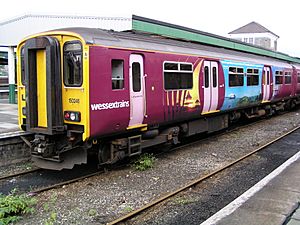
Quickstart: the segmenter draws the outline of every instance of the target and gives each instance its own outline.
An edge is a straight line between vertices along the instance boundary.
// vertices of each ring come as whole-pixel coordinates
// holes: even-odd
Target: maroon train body
[[[271,115],[279,111],[292,108],[300,103],[300,64],[258,55],[162,37],[130,32],[118,32],[84,28],[70,28],[40,35],[33,38],[50,37],[57,38],[58,35],[73,35],[77,41],[65,41],[62,54],[64,58],[62,79],[64,83],[60,94],[63,98],[62,113],[64,117],[63,128],[59,133],[51,134],[31,129],[31,125],[21,113],[23,127],[27,124],[26,130],[36,132],[36,137],[32,149],[34,160],[38,166],[53,169],[72,168],[74,164],[86,163],[87,152],[96,153],[101,164],[112,163],[124,157],[140,154],[144,148],[159,144],[170,143],[176,144],[183,138],[200,133],[208,133],[223,129],[243,116],[249,118]],[[51,150],[47,149],[48,142],[53,143]],[[78,121],[70,119],[72,112]],[[77,45],[76,51],[71,47],[67,45]],[[71,81],[71,85],[67,85],[65,81]],[[27,111],[30,104],[26,102]],[[25,41],[25,55],[27,50]]]

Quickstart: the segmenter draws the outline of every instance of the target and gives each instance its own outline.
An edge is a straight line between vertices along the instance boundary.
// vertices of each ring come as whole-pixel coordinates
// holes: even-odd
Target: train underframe
[[[152,146],[168,143],[174,145],[178,144],[183,138],[202,133],[212,133],[226,128],[231,124],[243,118],[250,119],[265,116],[270,116],[279,112],[292,109],[300,104],[300,98],[297,97],[271,103],[267,103],[256,106],[230,111],[199,118],[189,121],[184,121],[173,124],[166,125],[162,127],[157,126],[142,132],[138,131],[133,132],[124,136],[119,136],[103,138],[95,138],[86,142],[81,141],[82,133],[73,129],[61,134],[52,135],[36,134],[33,141],[28,142],[31,148],[33,162],[39,167],[53,170],[72,169],[77,164],[83,164],[87,163],[88,153],[97,157],[100,165],[111,164],[115,163],[124,158],[141,154],[143,150]]]

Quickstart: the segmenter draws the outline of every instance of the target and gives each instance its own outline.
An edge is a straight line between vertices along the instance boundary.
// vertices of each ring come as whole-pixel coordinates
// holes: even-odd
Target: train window
[[[123,89],[124,87],[124,61],[122,60],[113,59],[111,62],[112,76],[112,89],[114,90],[119,89]]]
[[[178,68],[178,63],[165,63],[164,66],[164,70],[176,70],[177,72]]]
[[[141,71],[140,64],[141,63],[136,62],[132,63],[132,74],[133,90],[135,92],[137,92],[141,91]]]
[[[193,65],[190,63],[170,62],[164,62],[164,86],[165,90],[189,89],[191,89],[193,85]]]
[[[243,86],[244,84],[244,69],[242,68],[233,67],[229,67],[229,87]]]
[[[213,67],[213,87],[217,87],[217,68],[215,67]]]
[[[284,78],[285,84],[291,84],[291,72],[285,72]]]
[[[64,84],[67,86],[81,86],[82,82],[82,48],[81,44],[77,41],[74,41],[70,42],[66,42],[64,46]]]
[[[24,45],[21,49],[21,53],[20,51],[21,57],[20,65],[21,67],[21,82],[24,86],[25,82],[25,72],[24,57]]]
[[[204,71],[204,82],[205,88],[208,88],[209,86],[209,70],[208,66],[205,66]]]
[[[275,71],[275,84],[282,84],[283,82],[283,75],[282,71]]]
[[[297,75],[297,83],[300,83],[300,72],[298,72]]]
[[[180,64],[180,70],[183,71],[192,71],[192,64]]]
[[[247,71],[247,86],[257,86],[259,83],[259,70],[257,69],[248,68]]]

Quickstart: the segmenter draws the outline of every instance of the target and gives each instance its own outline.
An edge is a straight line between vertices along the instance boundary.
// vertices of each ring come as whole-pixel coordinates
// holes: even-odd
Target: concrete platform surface
[[[20,130],[18,126],[18,125],[17,104],[12,104],[0,103],[0,133],[5,133],[9,132],[16,131]]]
[[[228,205],[204,222],[200,225],[210,225],[214,224],[221,225],[295,225],[300,225],[300,206],[299,208],[300,200],[300,151],[265,178]]]

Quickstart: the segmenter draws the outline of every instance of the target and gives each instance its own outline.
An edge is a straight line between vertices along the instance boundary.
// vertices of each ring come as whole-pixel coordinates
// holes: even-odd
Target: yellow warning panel
[[[46,82],[46,51],[44,50],[37,50],[36,53],[36,61],[37,81],[37,97],[38,115],[36,115],[38,118],[38,126],[41,127],[47,127],[47,102],[46,87],[47,89]]]

